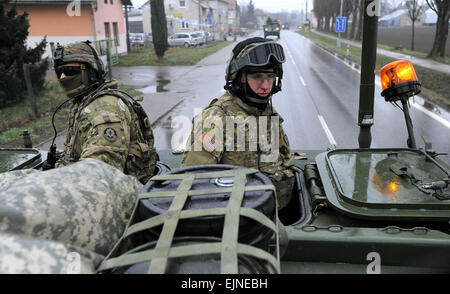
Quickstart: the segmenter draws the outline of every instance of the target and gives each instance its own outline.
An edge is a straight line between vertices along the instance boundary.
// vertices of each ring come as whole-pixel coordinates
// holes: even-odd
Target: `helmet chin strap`
[[[251,89],[247,82],[246,73],[244,73],[241,78],[241,83],[243,86],[244,92],[244,96],[242,100],[247,104],[259,108],[260,110],[264,110],[269,102],[271,98],[272,94],[270,94],[266,97],[262,97],[260,96]]]
[[[97,87],[99,85],[91,82],[89,70],[83,63],[81,66],[81,82],[79,86],[73,89],[66,92],[66,95],[71,98],[77,101],[86,94]]]

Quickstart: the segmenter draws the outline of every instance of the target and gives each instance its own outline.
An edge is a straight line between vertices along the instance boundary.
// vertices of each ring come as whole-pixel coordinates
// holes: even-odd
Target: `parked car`
[[[210,32],[206,32],[206,42],[216,41],[215,40],[215,34]]]
[[[143,47],[145,43],[144,38],[144,34],[142,33],[130,33],[130,40],[131,46]]]
[[[200,45],[202,45],[206,43],[207,41],[207,32],[203,31],[196,31],[192,33],[194,34],[198,37],[200,37],[199,44]]]
[[[238,28],[236,29],[232,29],[232,33],[236,34],[234,35],[247,36],[248,34],[248,30],[244,28]]]
[[[201,40],[201,36],[193,33],[189,33],[185,32],[187,33],[177,33],[172,35],[168,38],[168,42],[169,46],[182,46],[186,48],[190,47],[191,46],[196,46],[200,44]]]
[[[153,40],[152,33],[149,33],[145,35],[145,43],[153,43]]]

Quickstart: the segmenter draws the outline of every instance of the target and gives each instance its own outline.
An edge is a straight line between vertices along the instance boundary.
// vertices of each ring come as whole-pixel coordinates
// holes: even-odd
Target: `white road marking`
[[[426,115],[442,124],[448,128],[450,128],[450,122],[434,113],[428,110],[422,106],[418,104],[411,101],[411,105],[418,110],[422,112]],[[335,58],[343,63],[343,64],[359,73],[360,75],[360,70],[357,69],[348,64],[342,60],[338,58],[329,52],[316,45],[318,48]],[[376,76],[375,84],[379,86],[380,87],[382,87],[379,76]]]
[[[442,124],[446,127],[450,129],[450,122],[434,113],[428,110],[421,105],[414,102],[410,100],[410,104],[415,108],[421,111],[432,118],[436,120]]]
[[[313,42],[312,41],[313,45],[314,45],[326,53],[338,60],[351,69],[359,73],[360,75],[360,70],[348,64],[344,61],[341,59],[337,57],[333,54],[329,52],[326,50],[325,50],[321,47],[317,45]]]
[[[450,128],[450,122],[436,114],[417,103],[412,100],[409,100],[411,106],[422,112],[426,115],[435,120],[443,125],[448,128]],[[382,86],[380,80],[380,79],[377,75],[376,79],[375,84],[379,86],[381,88]]]
[[[302,76],[299,76],[300,79],[304,87],[305,86],[306,88],[306,84]]]
[[[324,119],[321,115],[318,115],[319,120],[326,134],[331,145],[336,146],[337,144],[333,136],[326,123]]]

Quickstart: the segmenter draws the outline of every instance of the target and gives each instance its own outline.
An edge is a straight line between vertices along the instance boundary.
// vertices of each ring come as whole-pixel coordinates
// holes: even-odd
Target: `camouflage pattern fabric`
[[[24,235],[41,239],[52,240],[73,245],[99,254],[106,255],[114,244],[121,236],[134,206],[138,194],[144,186],[135,178],[127,175],[109,165],[94,159],[87,159],[65,167],[46,171],[28,170],[14,171],[0,174],[0,232]]]
[[[0,232],[0,274],[94,274],[96,269],[104,258],[104,256],[73,246],[53,241],[37,239],[21,235],[17,235]]]
[[[292,198],[291,194],[295,179],[291,165],[293,156],[290,150],[289,141],[281,125],[282,119],[269,104],[263,112],[256,107],[248,105],[228,92],[221,97],[212,101],[210,105],[193,120],[194,124],[190,137],[187,143],[186,150],[181,166],[188,166],[204,164],[229,164],[255,168],[267,174],[277,189],[278,209],[284,208]],[[277,148],[278,155],[270,160],[261,160],[265,157],[269,158],[272,151],[261,148],[261,144],[266,138],[268,143],[272,143],[270,139],[273,131],[271,125],[271,118],[279,118],[279,123]],[[226,141],[231,137],[226,135],[227,129],[227,117],[239,118],[248,123],[254,117],[258,125],[257,131],[249,131],[248,125],[242,124],[236,124],[232,130],[234,138],[234,145]],[[267,137],[261,140],[257,146],[258,150],[250,150],[252,142],[255,147],[261,128],[267,130]],[[245,144],[238,144],[238,132],[245,133]],[[259,118],[267,116],[267,125],[263,125],[259,122]],[[195,121],[202,121],[201,127],[195,127]],[[201,150],[197,149],[200,141]],[[223,125],[222,129],[216,126]],[[227,144],[233,148],[228,149]]]
[[[117,89],[117,81],[113,81],[102,86],[92,93],[73,105],[69,122],[69,126],[64,147],[64,154],[56,164],[56,167],[66,166],[74,162],[88,158],[98,159],[115,167],[127,174],[135,176],[143,185],[153,176],[158,156],[154,147],[154,140],[149,121],[145,130],[140,123],[140,118],[133,108],[125,95],[117,91],[109,89]],[[143,116],[145,112],[138,115]]]
[[[97,67],[97,62],[93,54],[92,50],[86,43],[82,42],[73,43],[64,45],[63,57],[62,61],[64,64],[73,63],[78,63],[80,62],[88,64],[92,68],[98,72],[101,70],[104,71],[104,65],[100,57],[98,60],[101,68]]]

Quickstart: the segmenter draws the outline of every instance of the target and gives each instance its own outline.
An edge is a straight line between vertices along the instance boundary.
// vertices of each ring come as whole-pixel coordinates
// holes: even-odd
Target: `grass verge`
[[[447,111],[450,111],[450,83],[448,82],[450,79],[450,75],[437,71],[417,65],[413,65],[422,84],[422,91],[420,96],[442,107]],[[337,48],[336,40],[331,38],[316,34],[313,32],[309,32],[306,34],[303,32],[298,32],[301,34],[329,49],[357,63],[361,64],[361,55],[362,49],[356,47],[350,46],[348,55],[347,55],[347,46],[341,46],[341,48]],[[378,72],[385,65],[396,60],[393,58],[379,54],[377,54],[376,67]]]
[[[140,65],[153,66],[163,66],[186,65],[193,65],[207,56],[223,48],[231,43],[231,41],[221,41],[208,46],[189,48],[171,47],[166,51],[164,56],[162,59],[158,59],[153,49],[154,48],[144,48],[139,52],[133,52],[119,58],[119,65],[124,66],[136,66]]]
[[[413,56],[420,58],[427,58],[427,53],[416,51],[409,50],[404,48],[397,48],[387,45],[382,44],[378,44],[377,47],[383,49],[391,51],[408,55]],[[444,58],[436,58],[435,60],[442,63],[449,64],[450,64],[450,58],[446,57]]]
[[[63,102],[68,99],[56,79],[46,80],[44,88],[36,98],[38,109],[38,116],[34,115],[29,104],[26,100],[16,105],[2,109],[0,109],[0,147],[4,148],[23,147],[23,141],[22,134],[24,130],[28,130],[31,135],[33,145],[36,145],[52,137],[54,133],[51,121],[54,110]],[[70,109],[71,103],[69,102],[59,110],[55,116],[55,126],[58,133],[65,130],[68,126],[68,118],[70,114]],[[142,95],[142,93],[135,90],[130,86],[121,84],[118,88],[125,91],[132,96]]]
[[[53,112],[59,104],[67,99],[57,80],[53,79],[45,81],[44,89],[36,96],[36,100],[38,111],[37,115],[33,115],[29,102],[25,100],[18,104],[7,108],[0,109],[0,147],[23,147],[23,141],[22,134],[24,130],[29,130],[34,145],[38,144],[53,135],[53,130],[51,120]],[[58,113],[55,117],[55,124],[57,131],[61,131],[67,127],[68,105],[65,105]]]

